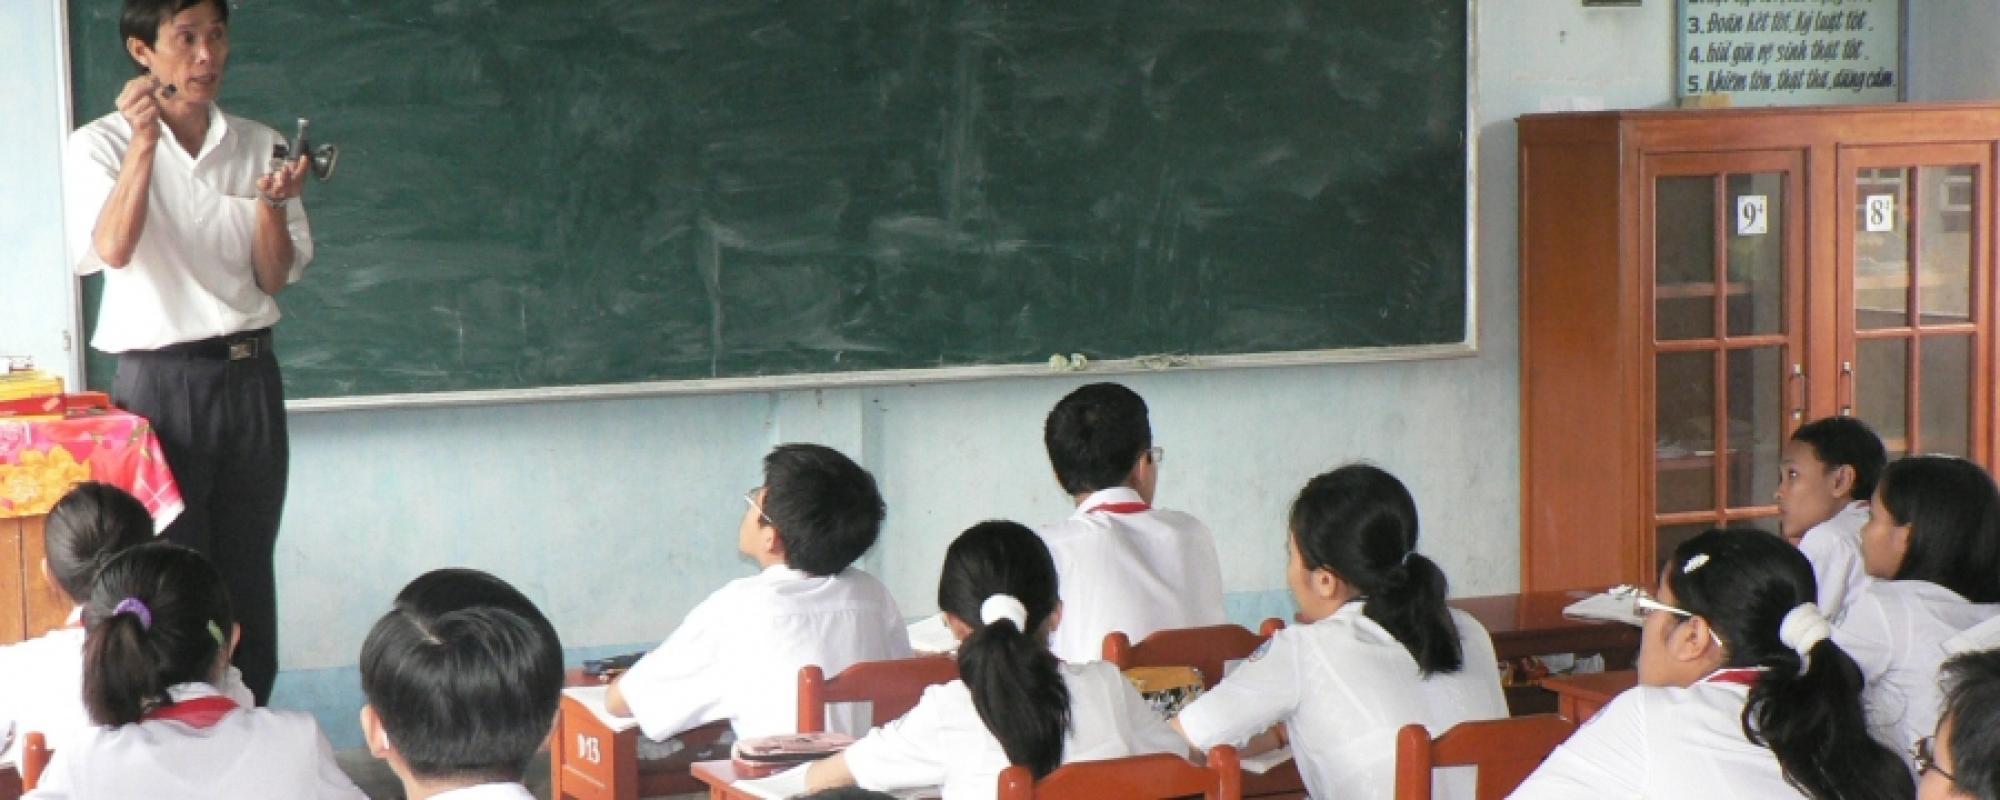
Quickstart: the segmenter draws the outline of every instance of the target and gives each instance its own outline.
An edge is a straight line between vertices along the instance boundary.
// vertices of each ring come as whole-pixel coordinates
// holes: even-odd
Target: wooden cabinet
[[[1994,452],[1994,170],[2000,139],[2000,104],[1647,111],[1533,115],[1519,119],[1523,438],[1522,591],[1654,582],[1663,557],[1692,534],[1722,524],[1775,528],[1781,446],[1801,422],[1834,414],[1857,414],[1884,438],[1892,458],[1910,452],[1950,452],[1990,465]]]
[[[43,531],[45,516],[36,516],[0,518],[0,645],[35,637],[63,624],[71,607],[43,575],[44,542]]]

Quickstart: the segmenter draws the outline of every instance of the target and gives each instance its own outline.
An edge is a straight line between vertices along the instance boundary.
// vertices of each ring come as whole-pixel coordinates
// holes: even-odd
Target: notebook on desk
[[[1637,608],[1636,599],[1641,590],[1637,587],[1629,585],[1618,585],[1604,592],[1592,595],[1565,607],[1564,614],[1569,617],[1625,623],[1636,627],[1643,626],[1644,617]]]

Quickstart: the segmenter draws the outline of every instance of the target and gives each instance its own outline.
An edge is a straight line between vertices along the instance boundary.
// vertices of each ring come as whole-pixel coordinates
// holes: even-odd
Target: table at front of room
[[[91,480],[113,484],[135,495],[154,517],[156,531],[161,530],[183,510],[182,498],[148,420],[120,410],[69,418],[28,418],[0,419],[0,645],[34,637],[61,624],[71,609],[42,576],[43,531],[48,511],[75,483]]]
[[[1582,590],[1555,590],[1451,599],[1449,604],[1474,616],[1489,631],[1498,661],[1505,663],[1536,656],[1574,654],[1581,658],[1594,654],[1603,655],[1606,670],[1624,670],[1633,666],[1640,639],[1640,629],[1629,624],[1565,617],[1562,609],[1597,592]],[[1539,685],[1515,685],[1505,689],[1511,715],[1557,711],[1557,694]]]

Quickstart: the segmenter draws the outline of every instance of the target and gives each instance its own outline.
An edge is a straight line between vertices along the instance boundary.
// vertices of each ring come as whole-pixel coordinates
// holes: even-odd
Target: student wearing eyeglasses
[[[1912,797],[1911,773],[1901,757],[1869,736],[1861,700],[1864,685],[1854,661],[1831,639],[1831,628],[1815,603],[1817,589],[1810,562],[1783,539],[1762,531],[1717,529],[1681,544],[1665,567],[1656,595],[1640,603],[1645,613],[1638,666],[1639,686],[1618,696],[1554,752],[1511,796],[1515,798],[1805,798],[1853,800]]]
[[[2000,650],[1962,654],[1945,663],[1940,680],[1944,687],[1944,708],[1935,734],[1917,741],[1912,759],[1918,772],[1918,800],[2000,800]]]

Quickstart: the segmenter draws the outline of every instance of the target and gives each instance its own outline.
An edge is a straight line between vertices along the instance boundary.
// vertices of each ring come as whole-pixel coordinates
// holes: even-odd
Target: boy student
[[[1051,651],[1069,663],[1098,660],[1105,635],[1122,630],[1134,643],[1159,630],[1225,623],[1220,570],[1216,548],[1207,526],[1183,512],[1152,508],[1164,448],[1153,447],[1147,407],[1139,395],[1119,384],[1100,383],[1083,386],[1063,398],[1047,416],[1043,437],[1057,480],[1077,505],[1071,517],[1039,530],[1053,557],[1060,578],[1061,616],[1051,638]]]
[[[697,605],[660,647],[646,655],[610,686],[605,703],[613,714],[635,717],[645,735],[662,740],[712,720],[727,719],[738,738],[792,733],[797,729],[796,686],[799,668],[817,664],[830,676],[857,662],[912,656],[903,618],[889,592],[878,579],[850,566],[876,541],[886,509],[871,475],[834,449],[812,444],[779,445],[764,458],[764,483],[744,496],[748,506],[739,526],[738,548],[762,568],[757,575],[732,581]],[[829,730],[859,735],[868,728],[857,709],[837,706],[828,713]]]
[[[1781,481],[1775,493],[1783,536],[1798,546],[1812,564],[1818,584],[1817,603],[1828,620],[1838,622],[1868,582],[1861,553],[1861,531],[1869,516],[1868,501],[1886,464],[1885,446],[1866,424],[1853,417],[1826,417],[1799,427],[1782,451]]]
[[[362,645],[359,667],[367,703],[361,711],[361,724],[370,753],[388,762],[411,798],[526,800],[533,797],[521,783],[527,764],[547,737],[558,706],[564,671],[558,633],[532,602],[500,578],[472,569],[439,569],[414,579],[397,597],[393,608],[377,622]]]

